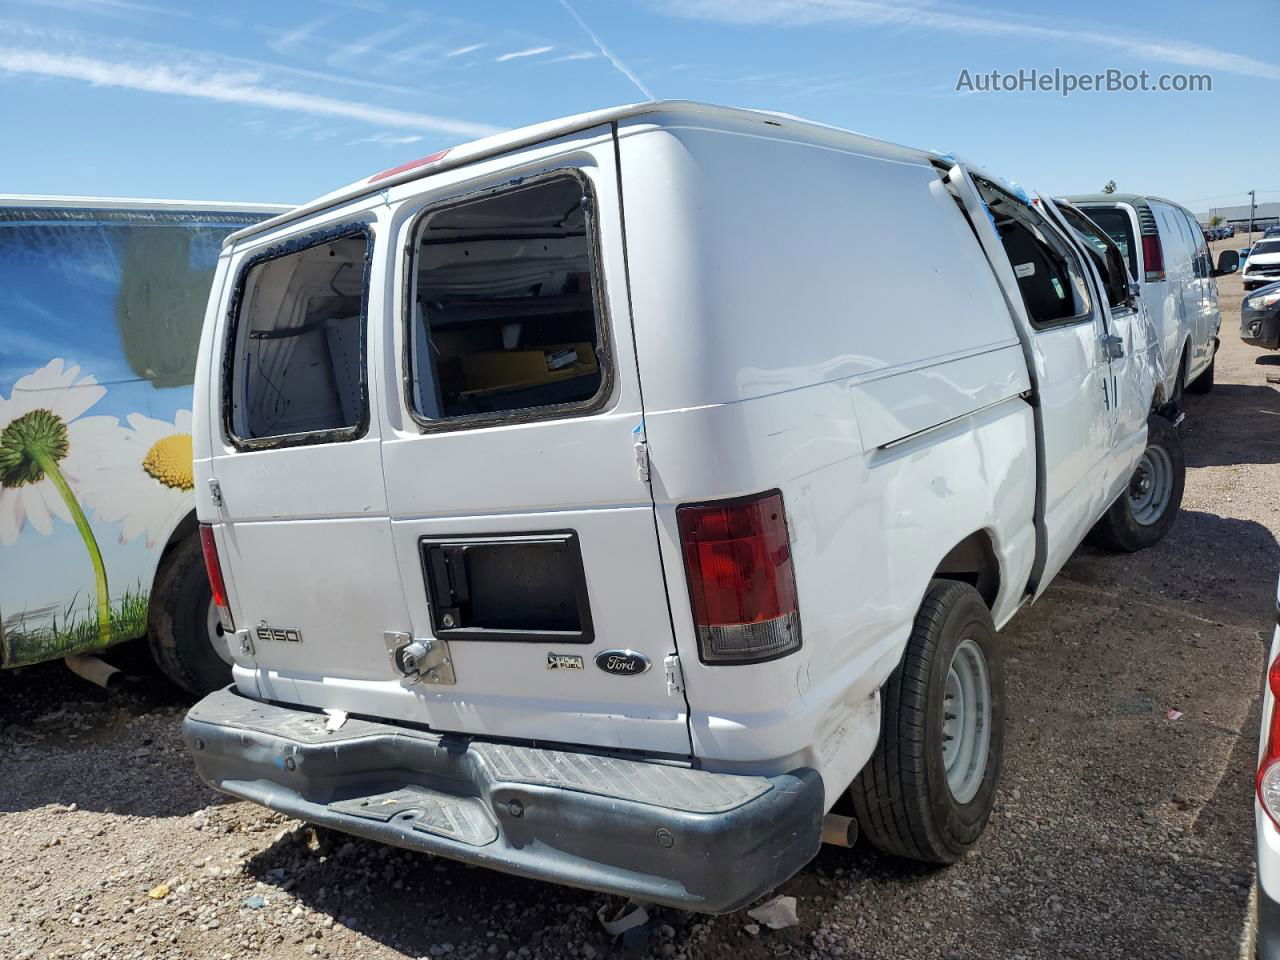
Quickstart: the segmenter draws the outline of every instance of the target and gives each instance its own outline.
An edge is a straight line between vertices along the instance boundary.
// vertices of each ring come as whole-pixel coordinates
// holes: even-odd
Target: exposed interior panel
[[[432,420],[584,402],[598,394],[602,379],[588,216],[581,181],[568,175],[525,186],[514,187],[432,212],[425,218],[418,238],[410,345],[415,406],[420,416]]]

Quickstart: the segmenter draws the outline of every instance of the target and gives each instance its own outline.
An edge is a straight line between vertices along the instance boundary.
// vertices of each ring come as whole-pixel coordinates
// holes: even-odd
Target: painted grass
[[[12,666],[35,663],[62,657],[68,654],[103,649],[116,643],[146,634],[149,594],[139,586],[135,589],[129,589],[112,605],[110,613],[111,635],[104,643],[99,630],[96,605],[90,599],[80,606],[79,594],[71,599],[60,615],[55,614],[51,621],[36,627],[25,628],[18,617],[19,626],[4,629],[5,663]]]

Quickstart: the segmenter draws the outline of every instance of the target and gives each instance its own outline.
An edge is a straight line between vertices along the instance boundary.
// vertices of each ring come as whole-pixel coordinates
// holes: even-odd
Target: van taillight
[[[1280,656],[1269,667],[1267,681],[1273,700],[1265,747],[1259,765],[1256,782],[1257,796],[1263,808],[1276,826],[1280,829]],[[1280,612],[1276,619],[1280,623]]]
[[[203,555],[213,601],[218,610],[220,620],[225,632],[234,634],[234,626],[221,569],[213,529],[209,524],[200,524],[199,528]]]
[[[737,664],[767,661],[800,649],[801,635],[794,571],[781,492],[771,491],[757,496],[678,507],[676,512],[701,660],[709,664]]]
[[[1164,281],[1166,277],[1161,241],[1158,235],[1143,235],[1142,244],[1144,263],[1145,277],[1146,282]]]

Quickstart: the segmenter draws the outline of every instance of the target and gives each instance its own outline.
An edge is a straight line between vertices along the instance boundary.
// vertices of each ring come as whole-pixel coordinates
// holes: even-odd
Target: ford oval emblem
[[[597,667],[608,674],[620,676],[631,676],[643,674],[649,670],[651,663],[648,657],[632,650],[626,649],[611,649],[603,651],[596,655],[594,659]]]

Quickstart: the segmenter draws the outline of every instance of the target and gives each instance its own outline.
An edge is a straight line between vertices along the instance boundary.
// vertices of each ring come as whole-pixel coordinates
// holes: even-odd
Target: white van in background
[[[1214,381],[1214,361],[1221,321],[1214,277],[1236,272],[1239,258],[1233,251],[1223,251],[1217,269],[1212,263],[1204,233],[1194,215],[1185,208],[1161,198],[1122,193],[1098,194],[1066,197],[1115,240],[1125,254],[1130,274],[1141,286],[1142,295],[1160,337],[1163,381],[1158,390],[1157,403],[1180,405],[1183,388],[1202,394],[1212,389]]]
[[[1138,550],[1162,539],[1178,513],[1185,471],[1177,430],[1152,410],[1155,328],[1131,302],[1120,261],[1093,253],[1050,200],[1038,202],[952,159],[787,116],[683,102],[656,102],[593,112],[490,137],[376,175],[230,238],[219,263],[198,360],[194,450],[198,509],[222,623],[233,633],[234,683],[191,709],[183,733],[201,776],[219,790],[328,827],[515,873],[705,911],[733,910],[790,876],[828,839],[847,845],[855,822],[880,849],[926,862],[954,863],[978,841],[994,805],[1005,734],[1004,657],[995,631],[1042,592],[1088,533],[1112,549]]]

